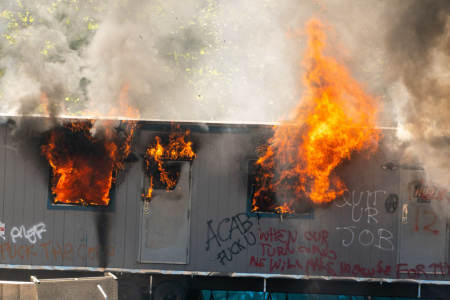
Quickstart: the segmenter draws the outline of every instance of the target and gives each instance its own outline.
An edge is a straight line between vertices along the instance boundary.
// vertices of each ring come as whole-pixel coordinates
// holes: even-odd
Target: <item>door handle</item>
[[[407,224],[407,220],[408,210],[407,204],[404,204],[402,210],[402,222],[403,224]]]

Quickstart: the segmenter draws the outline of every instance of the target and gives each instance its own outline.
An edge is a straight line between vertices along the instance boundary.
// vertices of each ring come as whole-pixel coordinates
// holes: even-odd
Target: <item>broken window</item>
[[[182,164],[176,161],[192,161],[196,156],[192,147],[192,143],[189,139],[190,131],[188,130],[184,132],[179,131],[179,127],[175,127],[172,131],[169,136],[163,139],[156,135],[154,142],[147,148],[145,156],[145,168],[147,176],[150,178],[149,186],[144,196],[148,199],[152,198],[153,189],[160,189],[173,190],[177,185],[182,165]]]
[[[122,128],[118,127],[114,128],[108,120],[94,126],[97,121],[93,120],[82,121],[78,120],[60,124],[44,134],[41,143],[41,153],[47,160],[50,166],[50,178],[49,185],[51,202],[54,206],[59,204],[77,206],[110,206],[111,196],[118,172],[123,168],[125,160],[130,153],[130,147],[132,140],[131,129],[136,123],[131,123]]]
[[[313,204],[311,200],[306,197],[299,198],[295,193],[294,183],[286,184],[285,187],[292,187],[279,190],[273,184],[272,176],[268,176],[264,173],[265,171],[256,164],[256,160],[249,160],[248,169],[248,212],[252,215],[270,217],[277,217],[280,215],[284,215],[292,217],[298,217],[313,218]],[[289,181],[289,177],[285,180]]]

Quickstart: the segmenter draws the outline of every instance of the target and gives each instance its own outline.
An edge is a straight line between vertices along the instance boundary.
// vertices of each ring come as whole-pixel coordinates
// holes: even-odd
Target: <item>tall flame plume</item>
[[[308,46],[303,60],[307,70],[302,80],[307,90],[295,111],[294,118],[274,128],[274,134],[267,144],[259,149],[260,156],[255,165],[255,178],[252,211],[268,210],[284,213],[293,212],[293,207],[298,206],[300,202],[311,201],[315,204],[327,203],[342,195],[346,188],[345,183],[332,172],[343,161],[350,158],[352,153],[356,151],[370,155],[376,152],[380,133],[376,128],[379,102],[366,93],[361,85],[351,77],[349,70],[331,57],[324,54],[326,46],[326,36],[323,26],[319,20],[313,19],[307,22]]]

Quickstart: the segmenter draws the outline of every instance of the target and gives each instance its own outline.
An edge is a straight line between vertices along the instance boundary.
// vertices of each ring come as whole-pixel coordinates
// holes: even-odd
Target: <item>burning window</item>
[[[95,127],[97,134],[93,137],[94,126],[97,121],[88,120],[86,121],[71,121],[58,126],[46,133],[42,140],[41,147],[41,153],[50,164],[51,170],[50,188],[54,204],[65,204],[85,206],[107,206],[110,202],[110,191],[114,184],[118,173],[124,166],[124,161],[130,153],[130,147],[136,123],[132,122],[128,123],[125,130],[119,130],[119,128],[113,128],[112,123],[108,121],[103,121]]]
[[[269,176],[264,175],[265,170],[257,164],[257,160],[250,160],[248,168],[249,172],[249,197],[248,201],[249,213],[254,213],[260,216],[275,216],[279,214],[288,214],[297,217],[312,217],[314,209],[313,204],[310,199],[304,196],[300,198],[296,196],[293,190],[288,188],[278,191],[274,188],[274,181],[276,180]],[[290,186],[292,187],[294,182],[292,177]],[[280,174],[275,175],[280,177]]]
[[[305,93],[299,105],[293,113],[293,119],[274,128],[274,134],[265,146],[259,149],[259,158],[254,165],[253,176],[252,211],[269,211],[281,213],[289,213],[306,210],[313,205],[326,204],[341,196],[346,188],[345,184],[335,173],[336,167],[346,160],[350,159],[353,152],[363,152],[368,156],[376,152],[380,133],[376,126],[378,109],[377,100],[366,93],[361,85],[351,77],[349,70],[332,57],[325,54],[326,42],[326,35],[319,20],[313,19],[307,23],[308,43],[304,63],[307,70],[303,78]]]
[[[146,150],[145,159],[145,167],[147,175],[150,177],[149,187],[144,197],[151,200],[153,189],[161,189],[172,190],[176,187],[180,172],[181,165],[175,161],[192,161],[196,156],[192,147],[192,143],[189,138],[190,134],[189,130],[183,133],[179,131],[180,127],[176,127],[167,138],[163,139],[157,135],[153,144]]]

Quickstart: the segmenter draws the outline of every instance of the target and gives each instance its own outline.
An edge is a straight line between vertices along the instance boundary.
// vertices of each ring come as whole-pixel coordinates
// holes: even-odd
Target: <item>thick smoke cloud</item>
[[[450,93],[449,69],[450,61],[450,3],[446,1],[400,1],[392,29],[387,36],[387,51],[390,55],[392,76],[399,80],[399,92],[394,94],[399,123],[400,137],[407,141],[409,154],[416,157],[424,167],[429,178],[436,183],[448,187],[450,183]],[[405,162],[411,164],[411,160]]]
[[[205,46],[208,42],[207,34],[194,27],[199,26],[194,12],[206,4],[179,3],[175,1],[165,1],[155,7],[147,5],[147,1],[90,1],[55,1],[25,1],[8,3],[0,19],[1,34],[0,73],[1,112],[9,115],[49,114],[53,116],[65,115],[112,116],[122,117],[126,116],[124,107],[120,103],[126,90],[126,104],[138,110],[142,118],[156,119],[164,117],[164,112],[173,112],[173,116],[165,115],[174,119],[181,119],[179,111],[190,112],[189,97],[180,102],[183,95],[190,94],[183,64],[178,63],[176,57],[194,53],[196,48]]]
[[[128,90],[127,97],[129,104],[139,110],[140,119],[149,119],[266,122],[273,122],[289,115],[289,111],[296,107],[302,93],[300,79],[303,71],[301,63],[306,37],[303,30],[305,22],[314,15],[327,20],[339,33],[337,40],[348,48],[352,55],[340,57],[356,67],[362,80],[371,81],[382,63],[363,58],[378,40],[366,36],[378,35],[370,22],[362,20],[377,18],[384,6],[370,1],[331,1],[321,2],[289,0],[261,0],[250,3],[239,1],[183,1],[175,0],[154,2],[142,1],[75,1],[55,0],[39,1],[27,0],[6,5],[6,9],[13,13],[13,18],[0,17],[2,34],[15,37],[13,43],[5,38],[1,39],[0,67],[4,75],[0,78],[1,112],[11,114],[48,113],[52,114],[119,115],[117,107],[124,89]],[[361,23],[359,27],[351,26],[345,20]],[[22,21],[27,13],[35,19]],[[362,11],[366,11],[366,19],[357,15]],[[10,25],[18,22],[18,27],[10,29]],[[373,90],[378,92],[375,84]]]
[[[125,109],[119,104],[126,94],[126,104],[138,110],[140,119],[148,119],[253,122],[275,122],[287,117],[301,100],[302,90],[301,78],[304,71],[301,61],[306,43],[305,22],[314,16],[330,26],[329,38],[333,51],[328,53],[350,68],[353,76],[365,84],[368,91],[383,101],[380,126],[395,127],[399,124],[402,138],[408,137],[409,148],[442,184],[449,184],[449,102],[448,57],[449,35],[448,15],[450,5],[444,1],[401,1],[343,0],[309,1],[290,0],[224,1],[205,0],[129,1],[107,0],[100,1],[24,0],[20,1],[3,1],[0,5],[0,112],[6,114],[94,115],[124,117]]]

